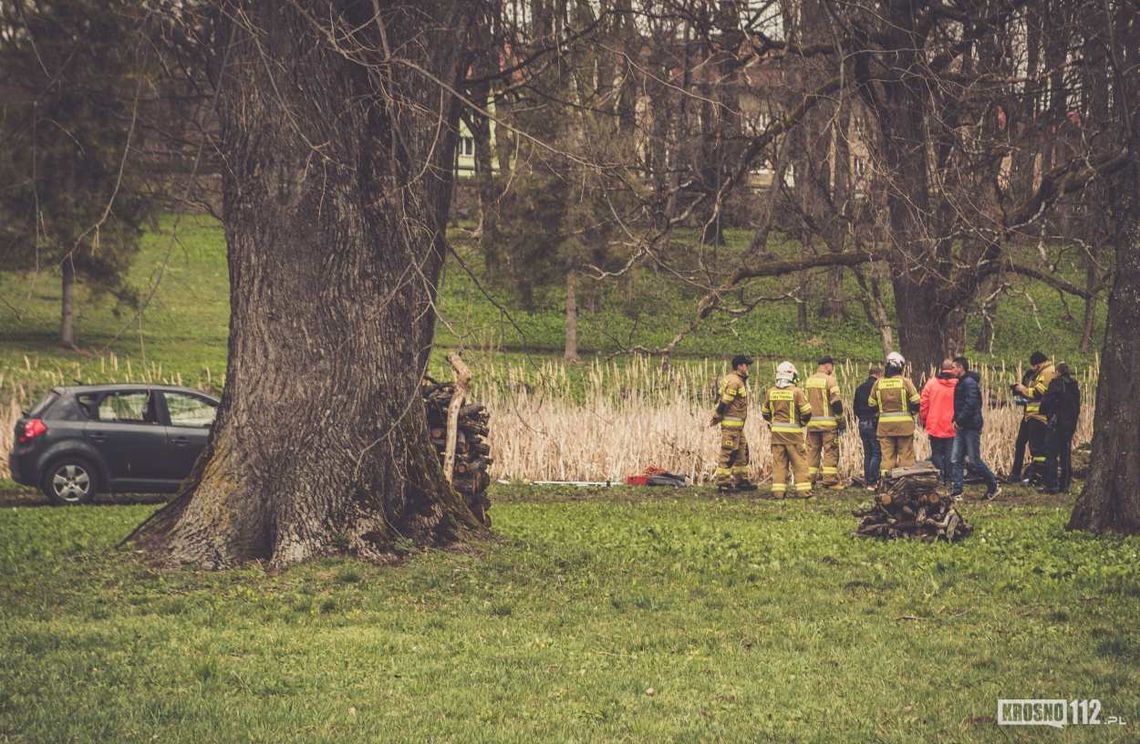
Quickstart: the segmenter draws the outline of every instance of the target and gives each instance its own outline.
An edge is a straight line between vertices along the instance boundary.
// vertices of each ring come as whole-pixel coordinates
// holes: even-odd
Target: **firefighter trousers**
[[[718,460],[718,466],[714,475],[714,482],[718,485],[729,485],[748,480],[749,471],[749,451],[743,428],[721,426],[721,445]]]
[[[914,465],[915,461],[913,439],[913,434],[902,436],[893,436],[879,435],[879,441],[882,453],[880,472],[881,476],[885,477],[889,471],[897,467],[910,467]]]
[[[838,464],[839,460],[838,435],[835,429],[814,430],[808,429],[807,436],[808,471],[809,478],[813,481],[821,478],[823,485],[833,485],[838,483]]]
[[[808,473],[808,465],[807,454],[803,442],[792,444],[781,444],[773,443],[771,447],[773,459],[773,480],[771,490],[772,496],[782,498],[787,495],[788,487],[788,475],[792,476],[792,488],[795,494],[802,496],[810,495],[811,483]]]
[[[1040,420],[1031,418],[1025,420],[1027,432],[1029,451],[1031,458],[1031,469],[1027,475],[1030,480],[1043,482],[1046,469],[1046,464],[1050,456],[1049,447],[1050,442],[1048,425]]]

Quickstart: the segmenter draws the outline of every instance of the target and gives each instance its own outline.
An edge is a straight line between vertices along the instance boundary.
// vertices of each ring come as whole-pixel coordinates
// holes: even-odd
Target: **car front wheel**
[[[84,460],[76,458],[65,458],[54,462],[46,469],[40,488],[52,503],[59,505],[83,504],[91,501],[96,491],[95,472],[91,465]]]

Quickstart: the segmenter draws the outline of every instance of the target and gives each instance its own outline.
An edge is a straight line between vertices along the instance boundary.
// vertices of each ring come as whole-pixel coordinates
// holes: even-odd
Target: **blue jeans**
[[[881,458],[881,450],[877,435],[877,424],[874,420],[866,421],[860,420],[858,426],[863,448],[864,480],[867,485],[874,485],[879,481]]]
[[[946,438],[930,436],[929,440],[931,448],[931,463],[939,472],[942,483],[949,483],[951,479],[952,450],[956,437],[950,437]]]
[[[953,443],[951,459],[952,463],[953,482],[952,489],[956,494],[963,490],[964,473],[967,467],[972,471],[981,474],[989,490],[995,490],[997,486],[996,477],[982,459],[980,453],[980,430],[967,430],[958,431]]]

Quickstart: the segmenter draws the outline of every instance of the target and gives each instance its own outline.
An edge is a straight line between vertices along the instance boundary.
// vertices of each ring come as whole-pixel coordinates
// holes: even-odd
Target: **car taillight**
[[[37,418],[27,421],[24,425],[23,433],[19,438],[19,443],[25,443],[34,439],[46,433],[47,428],[43,421]]]

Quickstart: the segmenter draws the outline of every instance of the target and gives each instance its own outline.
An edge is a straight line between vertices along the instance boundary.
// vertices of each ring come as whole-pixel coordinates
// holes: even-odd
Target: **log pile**
[[[872,506],[852,513],[861,520],[855,534],[859,536],[889,538],[910,537],[928,540],[944,539],[954,541],[964,538],[972,532],[972,528],[954,507],[952,498],[938,491],[939,480],[937,471],[924,469],[907,471],[898,469],[885,479]]]
[[[452,486],[464,497],[470,509],[485,525],[490,526],[490,518],[487,513],[491,505],[486,493],[491,481],[488,470],[493,461],[486,439],[489,432],[489,413],[482,404],[469,403],[459,408],[454,457],[454,470],[450,478]],[[428,378],[423,383],[422,394],[426,408],[431,439],[439,454],[441,465],[445,462],[445,453],[447,442],[448,409],[456,392],[456,385],[452,383],[440,383]]]

